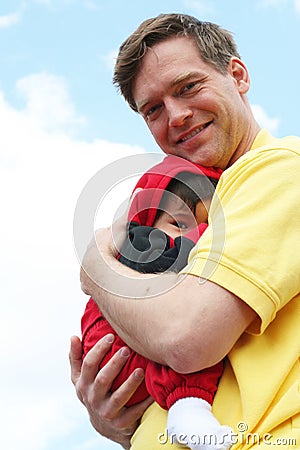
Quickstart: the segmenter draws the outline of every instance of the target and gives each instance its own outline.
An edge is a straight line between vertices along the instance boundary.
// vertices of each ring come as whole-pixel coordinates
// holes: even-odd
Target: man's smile
[[[192,131],[187,133],[187,134],[182,135],[177,141],[176,143],[179,144],[185,142],[189,139],[200,133],[202,130],[212,123],[213,122],[208,122],[202,126],[198,127]]]

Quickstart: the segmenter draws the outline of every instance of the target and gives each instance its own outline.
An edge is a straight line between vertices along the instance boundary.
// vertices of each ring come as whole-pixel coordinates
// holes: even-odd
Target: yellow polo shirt
[[[208,279],[234,293],[255,310],[259,318],[241,337],[230,351],[213,405],[213,411],[222,424],[230,425],[236,432],[234,450],[251,448],[264,449],[280,447],[285,450],[300,448],[300,227],[300,139],[295,137],[275,139],[264,130],[260,130],[250,150],[222,175],[211,206],[209,226],[191,253],[189,263],[183,272]],[[166,443],[166,412],[154,403],[145,413],[141,424],[132,439],[132,450],[163,450],[182,448],[173,443]]]

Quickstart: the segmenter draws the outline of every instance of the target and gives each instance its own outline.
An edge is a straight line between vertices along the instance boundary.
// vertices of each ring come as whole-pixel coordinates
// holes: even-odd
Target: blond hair
[[[160,14],[157,17],[145,20],[121,45],[115,66],[113,81],[132,109],[137,112],[136,104],[133,95],[133,88],[135,79],[137,75],[143,59],[148,49],[157,43],[175,36],[185,36],[191,38],[197,45],[199,49],[199,55],[207,62],[215,66],[216,69],[223,73],[226,73],[230,59],[234,56],[240,58],[235,42],[230,32],[211,22],[203,22],[191,16],[183,14]]]

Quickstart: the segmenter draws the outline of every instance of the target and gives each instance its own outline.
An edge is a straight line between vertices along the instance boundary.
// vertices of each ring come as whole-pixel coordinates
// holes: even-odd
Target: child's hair
[[[168,198],[168,191],[181,199],[191,210],[193,214],[195,214],[197,203],[206,199],[212,197],[218,182],[217,179],[189,172],[181,172],[170,181],[162,196],[155,219],[156,221],[165,210],[165,204]]]

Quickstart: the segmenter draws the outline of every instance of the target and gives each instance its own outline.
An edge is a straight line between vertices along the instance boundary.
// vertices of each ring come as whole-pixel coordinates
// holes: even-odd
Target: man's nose
[[[168,100],[167,104],[164,106],[167,108],[169,121],[169,126],[172,127],[178,127],[182,125],[183,125],[187,118],[191,118],[193,114],[191,108],[181,99],[180,99],[173,98]]]

